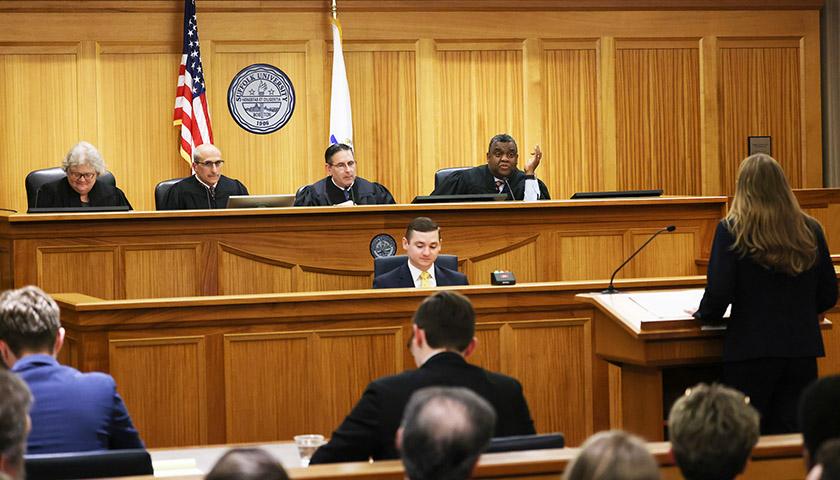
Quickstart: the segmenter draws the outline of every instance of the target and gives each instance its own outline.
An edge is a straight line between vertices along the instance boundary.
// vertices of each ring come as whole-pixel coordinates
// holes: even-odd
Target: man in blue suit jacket
[[[28,439],[27,454],[72,452],[115,449],[145,448],[117,391],[112,376],[102,373],[82,373],[73,368],[60,365],[56,359],[66,333],[60,326],[58,305],[45,293],[33,285],[16,290],[9,290],[0,295],[0,355],[5,363],[28,384],[34,398],[34,404],[30,413],[32,429]]]
[[[403,246],[407,253],[408,261],[398,268],[374,278],[373,288],[429,288],[439,286],[468,285],[467,276],[456,271],[434,264],[441,249],[440,227],[432,219],[425,217],[418,217],[408,225],[405,236],[402,240]]]

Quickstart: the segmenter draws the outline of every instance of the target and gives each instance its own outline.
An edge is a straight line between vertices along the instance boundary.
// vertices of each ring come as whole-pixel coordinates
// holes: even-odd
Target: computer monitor
[[[501,193],[495,193],[491,194],[469,194],[416,196],[412,202],[413,203],[449,203],[472,202],[479,202],[502,201],[507,200],[507,194]]]
[[[655,189],[653,190],[637,190],[615,191],[589,192],[579,192],[572,195],[571,199],[589,199],[612,198],[635,197],[660,197],[663,193],[663,189]]]
[[[275,195],[238,195],[230,196],[228,200],[227,208],[252,208],[275,207],[289,207],[293,206],[295,198],[295,194],[277,194]]]
[[[27,213],[90,213],[113,212],[125,212],[131,210],[127,204],[123,206],[101,206],[79,207],[32,207],[28,209]]]

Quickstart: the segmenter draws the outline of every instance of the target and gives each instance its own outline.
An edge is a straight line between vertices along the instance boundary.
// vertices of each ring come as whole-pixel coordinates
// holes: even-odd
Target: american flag
[[[213,139],[207,104],[205,80],[201,61],[196,13],[194,0],[185,0],[183,53],[180,66],[174,116],[174,126],[181,126],[180,152],[182,157],[192,165],[191,155],[194,147],[207,143],[213,143]]]

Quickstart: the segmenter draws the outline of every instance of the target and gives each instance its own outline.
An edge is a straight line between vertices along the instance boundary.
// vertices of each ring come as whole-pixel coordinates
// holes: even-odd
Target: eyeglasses
[[[330,164],[330,168],[331,167],[337,168],[343,170],[353,168],[356,164],[357,163],[353,160],[352,160],[346,163],[332,164]]]
[[[96,173],[87,173],[81,174],[76,172],[68,171],[67,173],[68,177],[69,177],[75,180],[84,179],[85,181],[89,181],[96,177]]]
[[[206,168],[211,168],[215,166],[215,167],[219,168],[223,165],[224,161],[223,160],[219,160],[217,161],[213,161],[197,162],[196,165],[200,165]]]

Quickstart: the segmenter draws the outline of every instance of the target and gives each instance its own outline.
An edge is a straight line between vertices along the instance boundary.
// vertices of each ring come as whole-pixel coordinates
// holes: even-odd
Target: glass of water
[[[308,467],[310,462],[311,457],[317,449],[319,447],[324,443],[324,436],[316,434],[309,434],[305,435],[298,435],[294,437],[301,459],[301,467]]]

